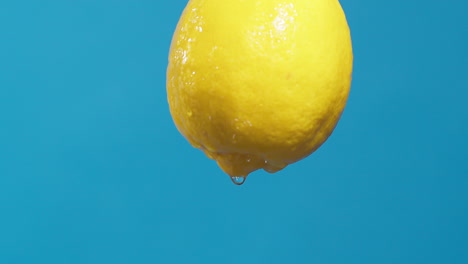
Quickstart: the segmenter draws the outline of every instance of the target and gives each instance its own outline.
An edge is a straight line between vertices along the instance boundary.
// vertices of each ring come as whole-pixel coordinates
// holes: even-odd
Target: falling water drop
[[[241,185],[245,182],[246,178],[247,177],[231,177],[232,182],[237,185]]]

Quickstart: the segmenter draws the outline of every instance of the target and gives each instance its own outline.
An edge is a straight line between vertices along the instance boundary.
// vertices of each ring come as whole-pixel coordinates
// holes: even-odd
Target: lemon
[[[334,129],[344,109],[350,88],[353,56],[349,29],[342,8],[337,0],[191,0],[187,5],[176,28],[170,49],[167,73],[167,92],[170,111],[176,126],[183,136],[196,148],[200,149],[210,158],[216,160],[220,167],[239,184],[253,171],[260,169],[273,173],[308,156],[323,144]]]

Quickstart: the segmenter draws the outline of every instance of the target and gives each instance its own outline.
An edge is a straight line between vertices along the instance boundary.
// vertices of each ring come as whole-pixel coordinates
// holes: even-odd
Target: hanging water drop
[[[269,173],[274,173],[280,170],[281,169],[271,167],[268,167],[264,168],[265,171]]]
[[[232,182],[237,185],[241,185],[245,182],[246,178],[247,177],[231,177]]]

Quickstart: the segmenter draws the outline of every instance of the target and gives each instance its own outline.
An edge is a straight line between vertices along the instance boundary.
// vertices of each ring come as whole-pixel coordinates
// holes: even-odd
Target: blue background
[[[275,174],[255,171],[243,186],[235,186],[214,162],[189,145],[173,125],[166,100],[165,71],[171,36],[186,1],[90,1],[27,1],[3,1],[0,5],[0,263],[113,263],[412,263],[468,263],[468,108],[466,100],[468,93],[468,22],[466,18],[467,2],[460,0],[444,2],[432,0],[404,1],[342,0],[352,32],[355,58],[353,85],[347,108],[334,134],[314,155]]]

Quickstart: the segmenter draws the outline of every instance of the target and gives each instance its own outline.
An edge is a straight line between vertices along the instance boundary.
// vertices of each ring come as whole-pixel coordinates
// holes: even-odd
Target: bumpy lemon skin
[[[336,125],[345,106],[350,88],[353,58],[350,34],[345,16],[337,0],[191,0],[186,7],[177,26],[171,45],[167,75],[167,93],[171,114],[178,129],[194,147],[203,150],[208,157],[215,159],[223,170],[231,176],[247,176],[250,172],[262,168],[270,172],[275,172],[311,154],[329,137]]]

